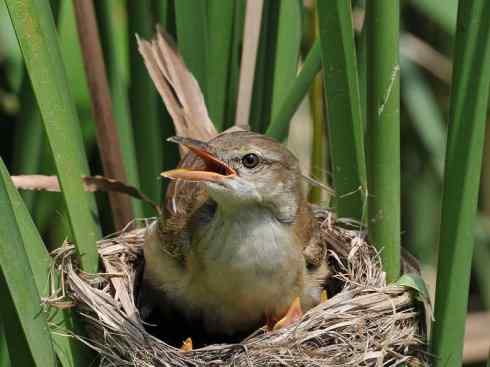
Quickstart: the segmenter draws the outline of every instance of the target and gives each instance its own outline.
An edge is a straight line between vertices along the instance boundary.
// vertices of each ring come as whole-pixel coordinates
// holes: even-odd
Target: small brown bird
[[[171,140],[185,146],[190,150],[177,169],[166,172],[162,175],[174,180],[168,188],[164,215],[149,229],[144,248],[145,260],[144,280],[163,304],[170,302],[192,319],[198,315],[209,333],[226,332],[233,333],[252,329],[266,322],[275,323],[286,315],[295,298],[300,297],[302,309],[308,309],[320,302],[320,296],[327,273],[324,247],[319,238],[319,228],[302,191],[302,178],[297,160],[284,146],[262,135],[250,132],[233,132],[220,135],[208,143],[186,138],[176,137]],[[294,321],[287,318],[280,325]],[[289,315],[299,315],[297,310]]]
[[[327,276],[326,249],[319,235],[319,226],[303,193],[302,177],[296,157],[283,145],[265,136],[247,131],[233,131],[217,135],[209,119],[200,90],[176,51],[163,34],[159,33],[154,41],[139,41],[140,50],[152,77],[173,118],[178,133],[188,137],[175,137],[168,140],[179,144],[183,153],[187,152],[176,169],[161,174],[172,180],[167,191],[162,215],[148,230],[144,247],[145,267],[143,281],[145,297],[164,312],[166,308],[175,308],[189,319],[201,321],[206,332],[213,334],[234,334],[250,331],[266,323],[270,326],[283,327],[298,319],[302,312],[319,303],[323,284]],[[202,126],[193,128],[198,121]]]

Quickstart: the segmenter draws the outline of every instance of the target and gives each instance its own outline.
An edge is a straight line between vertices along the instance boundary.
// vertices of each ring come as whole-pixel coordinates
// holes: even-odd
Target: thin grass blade
[[[208,83],[207,79],[208,63],[208,22],[206,2],[202,0],[180,0],[175,2],[175,12],[179,50],[188,68],[197,80],[204,95],[207,102],[208,100]]]
[[[225,117],[223,129],[230,127],[236,122],[236,113],[238,96],[239,80],[241,60],[241,53],[244,28],[244,24],[246,1],[244,0],[235,0],[235,8],[233,16],[233,38],[230,53],[230,61],[227,88],[227,102],[225,108]]]
[[[37,289],[41,297],[47,296],[48,288],[48,273],[52,262],[45,245],[19,193],[12,183],[9,173],[1,160],[0,162],[0,177],[5,184],[7,192],[13,208],[15,219],[19,226],[20,234],[24,244],[26,244],[25,250]],[[63,367],[88,365],[95,357],[81,343],[74,339],[54,333],[52,336],[55,351]],[[62,312],[51,308],[48,314],[48,321],[52,324],[57,326],[61,332],[73,331],[77,330],[78,335],[83,335],[83,330],[71,313],[67,311]]]
[[[107,66],[107,72],[111,91],[113,106],[113,111],[119,138],[121,151],[124,163],[128,183],[136,187],[140,187],[134,135],[132,128],[131,119],[127,90],[127,70],[126,58],[120,56],[125,54],[124,48],[126,41],[123,45],[121,34],[127,36],[126,29],[116,17],[117,11],[122,11],[122,5],[114,1],[95,1],[94,4],[96,11],[97,21],[100,32],[101,43],[105,61]],[[138,200],[133,199],[132,202],[134,216],[138,218],[143,218],[143,204]],[[162,3],[167,1],[159,1]]]
[[[267,128],[271,120],[274,76],[278,33],[278,19],[280,1],[265,1],[263,6],[260,37],[256,63],[252,97],[249,120],[248,122],[252,131],[263,133]]]
[[[341,217],[362,220],[364,198],[367,188],[364,149],[363,129],[355,47],[351,7],[349,1],[337,1],[330,3],[318,1],[318,10],[320,37],[324,70],[325,89],[327,101],[327,112],[329,132],[329,143],[331,155],[333,179],[336,193],[336,202],[337,214]]]
[[[47,323],[46,314],[42,312],[40,296],[35,282],[33,273],[25,250],[29,244],[24,243],[15,215],[13,206],[7,191],[7,182],[2,174],[0,186],[0,206],[2,210],[0,217],[0,258],[0,285],[2,296],[2,316],[7,324],[7,333],[9,340],[9,345],[15,345],[15,352],[24,361],[29,361],[32,357],[32,362],[36,366],[56,366],[56,359]],[[18,319],[22,332],[16,327],[9,327],[11,322],[15,324]]]
[[[286,97],[285,97],[277,114],[267,129],[266,134],[280,141],[284,140],[287,136],[289,129],[290,120],[307,94],[312,84],[315,77],[321,69],[321,49],[319,41],[317,39],[311,48],[305,60],[302,68],[292,85],[289,89]]]
[[[274,75],[272,106],[272,120],[274,120],[280,109],[283,102],[297,75],[301,39],[302,25],[302,10],[303,6],[302,1],[294,0],[282,0],[280,3],[277,42]]]
[[[163,165],[163,144],[162,131],[159,120],[157,95],[153,84],[149,76],[143,61],[138,51],[135,37],[136,33],[143,38],[150,38],[156,30],[151,22],[152,16],[150,1],[127,1],[128,19],[128,41],[130,68],[129,98],[131,113],[131,120],[134,134],[137,160],[141,190],[147,194],[153,201],[161,201],[161,185],[158,179],[158,175]],[[150,206],[144,206],[144,216],[154,216],[155,214]]]
[[[99,229],[94,220],[97,215],[97,211],[92,195],[84,192],[80,177],[89,173],[78,120],[73,103],[69,95],[67,81],[62,62],[53,18],[47,1],[21,0],[5,0],[20,44],[26,65],[40,109],[44,125],[52,151],[56,152],[54,158],[69,218],[72,234],[78,250],[83,255],[81,259],[83,268],[88,271],[95,271],[98,263],[95,243],[99,236]]]
[[[462,352],[468,297],[471,263],[474,241],[474,229],[481,169],[490,83],[490,23],[490,2],[483,0],[459,2],[455,49],[454,69],[450,105],[449,125],[444,182],[437,282],[435,308],[435,321],[433,325],[432,351],[437,357],[435,366],[462,366]]]
[[[211,120],[213,121],[218,131],[222,131],[224,124],[224,117],[226,102],[226,89],[229,72],[229,67],[230,59],[232,54],[231,49],[233,38],[233,17],[235,9],[235,1],[209,0],[207,4],[208,12],[208,21],[207,25],[208,31],[208,51],[207,74],[207,104]]]

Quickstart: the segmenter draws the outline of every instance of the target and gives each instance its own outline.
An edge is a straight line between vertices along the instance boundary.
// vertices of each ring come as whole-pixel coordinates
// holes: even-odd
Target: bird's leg
[[[300,298],[296,297],[291,304],[287,312],[284,317],[283,317],[273,325],[273,326],[269,324],[269,319],[267,320],[269,329],[275,331],[286,327],[300,320],[303,315],[303,312],[301,306]]]

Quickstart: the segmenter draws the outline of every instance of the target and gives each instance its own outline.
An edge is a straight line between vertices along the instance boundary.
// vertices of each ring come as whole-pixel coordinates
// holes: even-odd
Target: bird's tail
[[[205,141],[209,140],[218,134],[208,114],[203,95],[198,83],[188,69],[169,35],[158,26],[156,34],[152,40],[144,40],[137,36],[138,47],[149,73],[173,120],[177,135]],[[186,153],[181,150],[181,154]]]

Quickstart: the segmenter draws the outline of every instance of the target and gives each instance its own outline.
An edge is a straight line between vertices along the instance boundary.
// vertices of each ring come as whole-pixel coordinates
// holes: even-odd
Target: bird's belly
[[[188,275],[186,291],[183,297],[192,314],[201,313],[206,328],[212,332],[235,332],[257,326],[268,317],[276,317],[284,314],[293,299],[301,294],[304,268],[304,259],[288,228],[278,223],[263,221],[246,226],[242,221],[239,226],[224,225],[208,237],[201,240],[207,245],[198,247],[196,253],[191,256],[189,265],[192,270]]]

